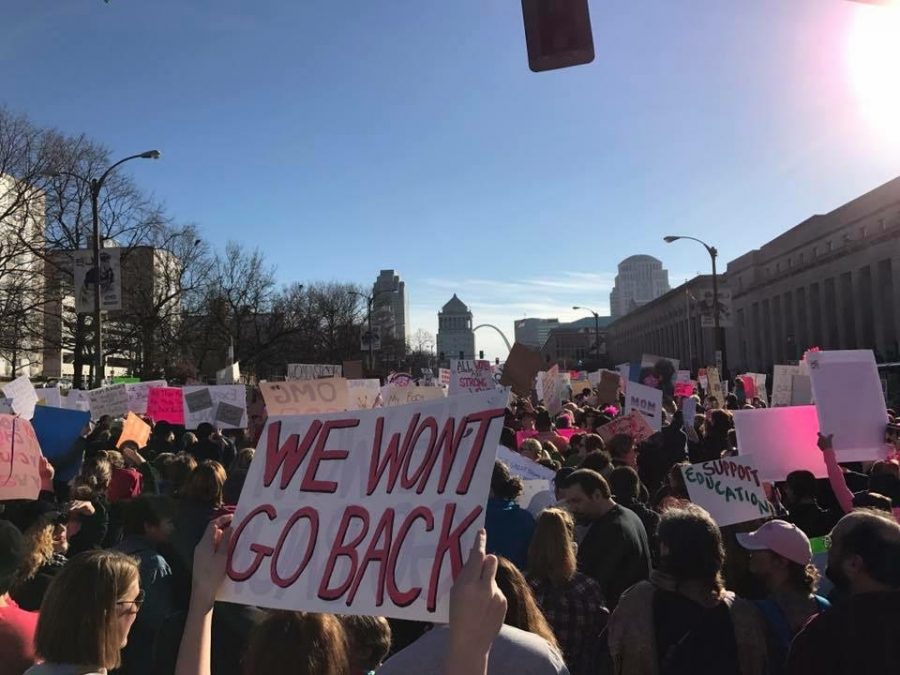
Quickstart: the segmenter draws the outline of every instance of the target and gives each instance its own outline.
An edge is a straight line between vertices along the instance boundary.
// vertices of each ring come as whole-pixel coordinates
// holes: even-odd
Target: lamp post
[[[599,321],[599,314],[595,311],[589,308],[580,306],[573,306],[572,310],[577,310],[586,311],[593,315],[595,322],[595,347],[596,357],[598,365],[600,361],[600,349],[599,328],[600,330]]]
[[[716,344],[716,360],[720,370],[720,377],[727,379],[727,364],[724,332],[720,324],[720,313],[718,287],[717,260],[718,253],[716,248],[694,237],[669,235],[662,238],[667,244],[683,239],[694,241],[702,245],[710,256],[712,268],[713,310],[715,340]]]
[[[372,306],[374,295],[365,295],[356,291],[348,291],[353,295],[363,298],[366,302],[367,309],[368,341],[369,370],[370,372],[374,371],[374,361],[372,325]]]

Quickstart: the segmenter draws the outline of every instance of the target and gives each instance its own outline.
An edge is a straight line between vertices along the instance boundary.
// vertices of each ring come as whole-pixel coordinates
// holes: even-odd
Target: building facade
[[[439,329],[437,335],[437,350],[443,363],[452,359],[475,359],[475,340],[472,313],[464,303],[455,295],[444,305],[438,315]]]
[[[552,329],[560,325],[559,319],[524,318],[514,322],[514,330],[515,342],[537,349],[541,349],[546,342]]]
[[[560,324],[550,330],[547,338],[541,348],[542,355],[546,364],[557,363],[562,370],[577,369],[588,369],[593,370],[611,365],[607,351],[608,327],[612,319],[607,316],[601,316],[598,321],[591,317],[587,317],[568,323]],[[596,350],[599,341],[599,356]],[[599,335],[596,329],[599,323]]]
[[[816,346],[822,349],[872,349],[880,361],[894,361],[899,359],[898,338],[900,315],[900,177],[824,215],[815,215],[761,247],[730,262],[726,269],[732,295],[735,323],[733,329],[726,330],[729,359],[733,369],[767,373],[773,365],[797,361],[808,347]]]
[[[392,337],[400,340],[405,344],[409,338],[409,303],[405,283],[393,269],[381,270],[372,288],[372,318],[373,326],[378,328],[381,337]]]
[[[668,278],[668,271],[663,268],[661,261],[649,255],[634,255],[624,260],[619,264],[614,286],[610,294],[610,312],[613,319],[619,318],[639,307],[652,301],[670,290]]]

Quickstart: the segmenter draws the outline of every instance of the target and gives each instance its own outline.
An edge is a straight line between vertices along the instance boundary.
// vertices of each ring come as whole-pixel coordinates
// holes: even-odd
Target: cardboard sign
[[[819,427],[815,406],[796,406],[790,407],[733,411],[739,455],[753,455],[761,482],[784,481],[790,472],[797,470],[811,471],[818,479],[828,477],[822,453],[817,446],[817,434]]]
[[[598,428],[597,432],[606,443],[616,435],[621,434],[626,434],[633,438],[637,442],[641,442],[647,439],[655,433],[644,415],[637,411],[635,411],[622,417],[616,418],[610,422]]]
[[[246,386],[239,385],[187,386],[183,388],[184,404],[184,424],[186,429],[196,429],[201,423],[208,423],[219,429],[237,429],[246,427]]]
[[[127,396],[127,406],[128,410],[139,415],[146,414],[148,397],[150,389],[160,387],[166,387],[168,383],[164,380],[156,380],[134,383],[129,383],[125,385]]]
[[[217,371],[216,378],[216,383],[219,385],[234,384],[239,384],[241,375],[240,372],[239,363],[235,362],[221,370]]]
[[[126,416],[124,420],[121,434],[116,446],[120,449],[125,442],[131,441],[137,444],[138,449],[144,448],[149,440],[151,433],[151,427],[146,423],[137,415],[130,411]]]
[[[287,380],[309,380],[342,376],[342,365],[312,364],[287,364]]]
[[[55,468],[55,479],[68,482],[79,473],[82,462],[82,453],[75,446],[83,430],[90,421],[91,417],[88,411],[73,410],[48,406],[37,406],[32,424],[43,454]]]
[[[164,421],[177,425],[184,425],[184,406],[182,389],[174,387],[156,387],[148,390],[147,415],[157,422]]]
[[[357,379],[362,379],[364,376],[362,360],[355,360],[353,361],[343,361],[342,368],[343,377],[348,380]]]
[[[597,389],[597,396],[599,405],[610,405],[619,403],[619,393],[622,380],[617,372],[602,370],[601,377]]]
[[[398,386],[389,384],[381,388],[381,394],[383,406],[388,407],[398,406],[413,403],[438,400],[446,397],[446,390],[434,387],[414,386]]]
[[[484,520],[484,511],[506,403],[505,392],[489,391],[401,407],[297,417],[269,418],[249,470],[233,520],[225,581],[218,596],[220,600],[276,609],[382,616],[420,621],[447,622],[449,610],[449,591]]]
[[[339,376],[321,379],[307,380],[291,380],[284,382],[274,382],[260,383],[259,388],[265,401],[268,416],[285,415],[307,415],[348,410],[349,405],[347,381]]]
[[[637,411],[645,416],[650,426],[656,431],[661,431],[662,425],[662,390],[629,381],[626,386],[625,403],[625,414]]]
[[[562,399],[560,391],[562,385],[558,365],[554,366],[542,374],[542,389],[544,405],[552,416],[558,414],[562,408]]]
[[[694,427],[697,414],[697,401],[692,397],[687,397],[682,400],[683,427],[686,429],[693,429]]]
[[[440,368],[439,371],[439,382],[441,386],[449,387],[451,376],[450,369]]]
[[[495,389],[495,384],[489,360],[464,360],[450,359],[450,365],[451,377],[449,389],[449,395],[457,395],[463,393],[475,393],[481,391],[487,391]]]
[[[96,420],[105,415],[112,417],[123,417],[128,411],[128,397],[126,388],[127,384],[117,384],[88,391],[92,418]]]
[[[380,380],[376,379],[356,379],[354,380],[347,380],[349,409],[354,410],[375,408],[378,403],[381,390]]]
[[[771,403],[773,407],[791,405],[792,395],[792,379],[794,375],[800,375],[800,367],[787,365],[775,365],[774,369],[772,399]]]
[[[509,469],[511,474],[519,477],[525,480],[535,480],[539,479],[552,481],[555,477],[555,472],[519,454],[514,452],[503,446],[498,446],[497,451],[496,459],[503,462]]]
[[[509,386],[516,395],[524,397],[530,397],[535,377],[542,368],[542,359],[540,353],[529,348],[517,342],[513,346],[505,362],[503,373],[499,383],[503,386]]]
[[[40,387],[34,389],[37,399],[36,404],[40,405],[60,408],[63,407],[63,400],[61,391],[59,387]]]
[[[14,412],[24,419],[28,420],[32,419],[34,412],[34,408],[38,401],[38,397],[32,384],[25,374],[11,381],[6,383],[2,387],[3,395],[11,401],[11,406]]]
[[[814,397],[810,375],[799,374],[791,376],[791,392],[790,405],[794,406],[803,405],[809,405],[814,403]]]
[[[738,457],[709,461],[682,467],[682,472],[691,501],[709,512],[719,527],[750,521],[769,518],[774,515],[772,507],[768,501],[752,455],[744,455]]]
[[[716,398],[719,405],[719,407],[724,407],[725,399],[725,390],[720,379],[718,367],[708,367],[706,374],[708,382],[707,395]]]
[[[39,472],[41,453],[40,446],[32,425],[28,420],[11,415],[0,414],[0,501],[16,499],[36,499],[40,492],[41,481]]]
[[[823,434],[834,434],[833,445],[839,462],[874,460],[886,459],[889,449],[885,444],[885,429],[889,419],[873,352],[869,350],[833,351],[809,352],[806,357],[818,414],[820,428]]]

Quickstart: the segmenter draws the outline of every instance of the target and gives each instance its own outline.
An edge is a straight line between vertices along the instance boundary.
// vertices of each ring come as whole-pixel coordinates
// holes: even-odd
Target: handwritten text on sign
[[[266,404],[269,416],[282,415],[304,415],[347,410],[349,404],[347,380],[339,377],[311,380],[290,380],[283,382],[274,382],[260,383],[259,387]]]
[[[484,392],[399,407],[298,417],[270,418],[262,435],[234,517],[226,580],[219,599],[270,608],[384,616],[416,620],[448,621],[448,591],[482,522],[506,400],[504,392]]]
[[[766,518],[772,516],[772,508],[768,501],[752,456],[745,455],[739,457],[710,461],[682,467],[682,471],[691,501],[708,511],[720,527],[733,524]]]
[[[491,369],[490,362],[485,360],[473,360],[467,359],[463,360],[451,359],[450,363],[451,376],[449,388],[449,395],[455,395],[461,393],[472,393],[480,391],[487,391],[495,388],[495,383]]]
[[[16,499],[36,499],[40,491],[39,467],[41,452],[35,432],[30,422],[12,415],[0,414],[0,501]]]

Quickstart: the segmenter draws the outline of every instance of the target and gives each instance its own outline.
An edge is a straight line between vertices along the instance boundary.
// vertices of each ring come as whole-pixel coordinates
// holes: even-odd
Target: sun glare
[[[856,93],[861,114],[877,135],[885,140],[900,143],[900,7],[871,6],[857,8],[847,44],[847,61],[851,81]]]

